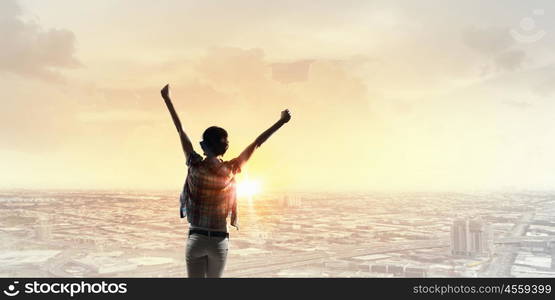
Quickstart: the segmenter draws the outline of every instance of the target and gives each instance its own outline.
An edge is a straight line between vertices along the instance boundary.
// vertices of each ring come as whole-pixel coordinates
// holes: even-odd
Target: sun
[[[237,195],[240,197],[251,197],[260,193],[261,189],[261,186],[260,181],[256,180],[249,179],[245,179],[237,182]]]

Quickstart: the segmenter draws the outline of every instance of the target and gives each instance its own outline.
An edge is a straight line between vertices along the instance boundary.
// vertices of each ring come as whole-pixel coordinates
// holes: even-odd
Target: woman
[[[281,117],[275,124],[265,131],[237,157],[228,161],[223,161],[221,157],[225,154],[229,146],[227,133],[223,128],[212,126],[205,130],[203,134],[203,141],[200,142],[205,158],[194,151],[192,143],[184,131],[170,98],[169,85],[166,85],[160,92],[171,115],[181,140],[181,144],[186,157],[188,172],[180,199],[180,212],[181,218],[186,216],[189,223],[189,232],[186,250],[187,273],[189,277],[221,277],[225,266],[227,256],[229,235],[227,229],[227,216],[230,216],[230,224],[237,228],[237,210],[235,176],[249,159],[256,148],[260,147],[269,137],[292,118],[287,109],[281,112]]]

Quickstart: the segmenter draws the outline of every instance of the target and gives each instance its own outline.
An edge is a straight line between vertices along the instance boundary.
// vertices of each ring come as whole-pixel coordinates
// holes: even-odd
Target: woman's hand
[[[165,99],[169,99],[170,97],[170,93],[169,84],[167,84],[162,88],[161,92],[161,96]]]
[[[281,116],[280,121],[284,122],[282,123],[287,123],[291,119],[291,115],[289,110],[287,109],[281,112]]]

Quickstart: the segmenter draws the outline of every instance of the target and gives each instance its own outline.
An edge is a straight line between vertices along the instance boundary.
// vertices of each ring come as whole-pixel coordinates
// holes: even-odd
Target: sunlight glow
[[[251,197],[255,195],[260,193],[261,189],[261,185],[259,180],[244,179],[246,180],[242,180],[237,183],[237,193],[238,197]]]

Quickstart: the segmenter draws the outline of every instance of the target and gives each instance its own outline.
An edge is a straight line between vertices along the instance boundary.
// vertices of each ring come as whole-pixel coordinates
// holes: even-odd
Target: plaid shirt
[[[187,217],[188,222],[195,227],[199,227],[218,230],[225,229],[227,216],[231,214],[230,224],[238,229],[237,222],[237,208],[235,174],[240,172],[240,165],[237,159],[233,159],[225,162],[220,159],[205,160],[197,153],[193,151],[187,160],[188,172],[180,199],[180,214],[181,218]]]

